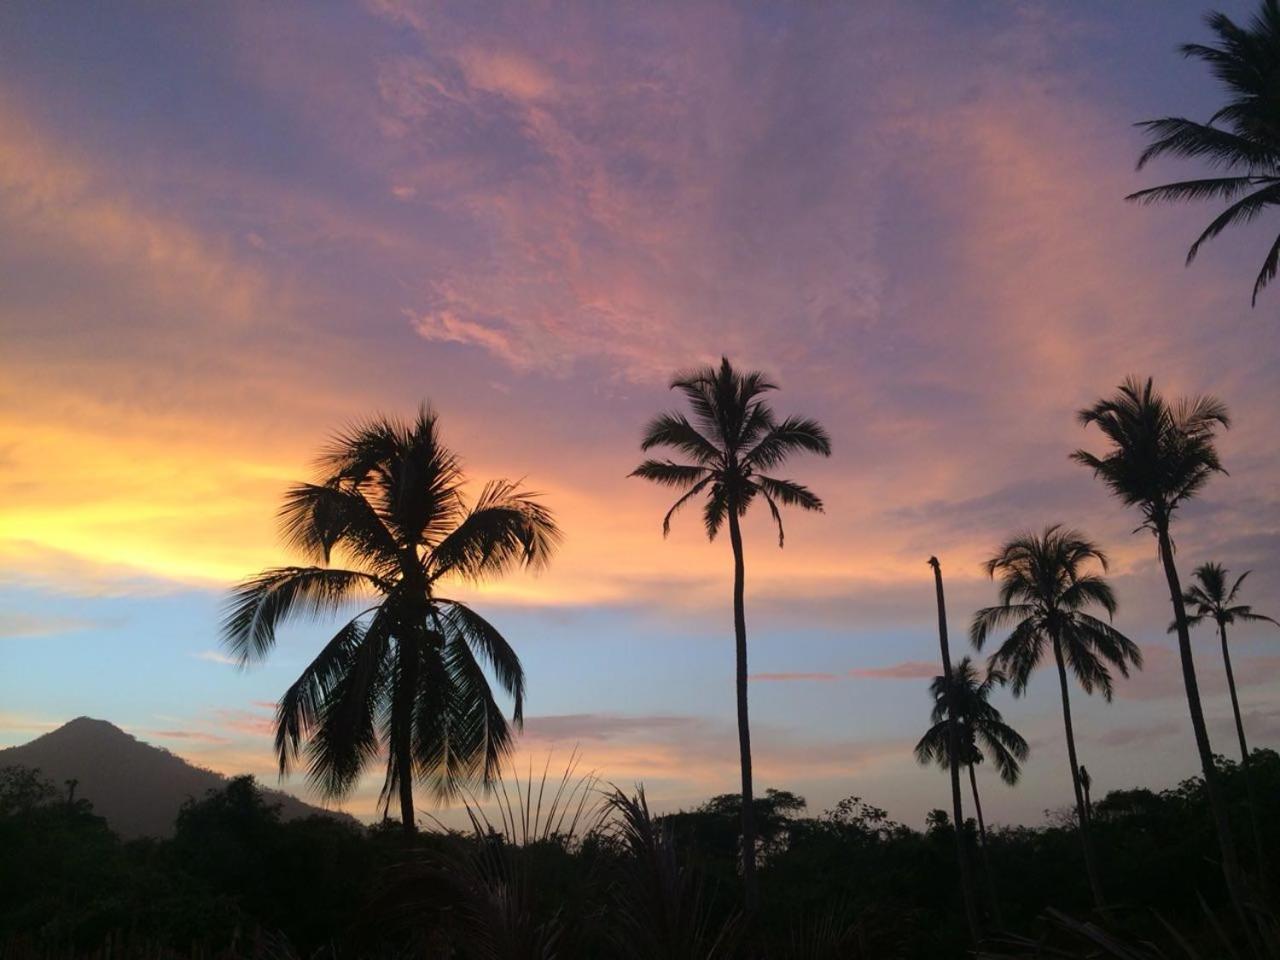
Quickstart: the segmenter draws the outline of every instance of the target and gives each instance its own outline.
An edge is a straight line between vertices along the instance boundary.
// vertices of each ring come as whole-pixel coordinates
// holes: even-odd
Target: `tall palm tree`
[[[1193,572],[1194,583],[1183,593],[1183,602],[1195,610],[1187,618],[1188,626],[1196,626],[1208,619],[1213,621],[1217,626],[1241,755],[1259,875],[1265,877],[1266,863],[1250,766],[1250,757],[1240,709],[1228,644],[1227,626],[1240,622],[1261,622],[1278,623],[1273,618],[1255,612],[1250,605],[1237,602],[1241,585],[1252,571],[1245,571],[1227,589],[1227,571],[1219,564],[1210,562],[1197,567]],[[1176,631],[1176,623],[1170,626],[1170,632]]]
[[[275,748],[282,778],[305,756],[310,780],[329,798],[347,795],[384,746],[388,757],[381,797],[384,812],[398,793],[404,830],[415,830],[413,783],[417,779],[442,797],[477,779],[488,786],[511,742],[511,730],[489,686],[485,664],[514,703],[513,724],[521,725],[525,682],[520,660],[501,633],[468,605],[438,592],[449,580],[480,581],[520,566],[537,568],[546,565],[561,535],[550,513],[531,495],[508,481],[489,482],[469,508],[463,494],[464,476],[456,457],[440,440],[436,416],[424,405],[413,423],[377,418],[338,436],[319,460],[319,482],[297,484],[287,492],[280,514],[284,539],[312,563],[268,569],[234,588],[222,627],[224,643],[243,666],[264,659],[275,645],[279,625],[296,616],[334,615],[357,601],[364,607],[336,632],[279,701],[275,721]],[[347,563],[345,569],[328,565],[335,549]]]
[[[705,495],[703,514],[706,533],[713,541],[727,521],[734,561],[734,607],[737,712],[742,786],[742,863],[745,897],[749,911],[756,905],[755,861],[756,853],[747,685],[747,647],[744,604],[744,559],[740,521],[756,498],[764,499],[777,526],[780,548],[784,542],[780,505],[821,512],[823,501],[803,485],[765,475],[796,453],[807,452],[830,456],[831,444],[825,429],[813,419],[790,417],[779,420],[763,398],[777,387],[759,372],[740,373],[724,357],[718,367],[709,366],[676,375],[669,386],[684,395],[692,411],[692,421],[681,412],[662,413],[648,424],[641,444],[644,451],[663,446],[679,453],[692,462],[678,463],[670,459],[647,459],[630,474],[682,491],[662,521],[664,537],[669,533],[672,515],[699,495]]]
[[[933,704],[930,727],[915,747],[915,756],[922,765],[935,763],[945,769],[951,769],[950,737],[952,725],[956,728],[962,765],[967,766],[978,826],[980,849],[991,895],[993,914],[998,925],[1003,925],[995,877],[990,864],[985,824],[974,768],[989,756],[1004,782],[1011,786],[1017,783],[1021,774],[1021,766],[1030,752],[1024,738],[1005,722],[1000,711],[988,701],[993,687],[1005,684],[1006,678],[998,671],[991,670],[982,679],[969,657],[964,657],[954,669],[950,684],[945,675],[935,677],[930,687]]]
[[[959,764],[950,764],[949,768],[953,814],[955,825],[955,840],[963,905],[972,944],[977,947],[981,934],[977,910],[972,868],[964,835],[964,819],[961,794]],[[949,638],[944,589],[940,563],[936,556],[930,556],[928,563],[934,574],[939,640],[944,682],[949,688],[954,682],[949,646]],[[958,726],[948,723],[946,730],[948,756],[961,756],[962,746]]]
[[[1099,690],[1108,702],[1113,696],[1112,668],[1127,677],[1131,666],[1141,668],[1142,658],[1139,648],[1109,623],[1118,607],[1113,591],[1101,573],[1107,570],[1107,557],[1098,547],[1079,532],[1052,524],[1039,535],[1029,532],[1011,538],[985,566],[989,575],[1000,579],[999,604],[976,612],[969,636],[980,651],[993,631],[1009,625],[1010,633],[990,659],[991,666],[1009,677],[1015,697],[1024,694],[1031,674],[1050,650],[1057,668],[1070,767],[1087,874],[1096,905],[1103,909],[1104,900],[1080,778],[1070,703],[1068,668],[1087,695]],[[1086,611],[1099,607],[1109,618],[1102,621]]]
[[[1234,224],[1251,222],[1271,206],[1280,204],[1280,0],[1264,0],[1247,26],[1240,26],[1223,13],[1211,12],[1204,19],[1218,41],[1213,44],[1185,43],[1180,49],[1184,56],[1205,62],[1216,79],[1226,88],[1227,101],[1204,123],[1181,117],[1166,117],[1138,123],[1150,136],[1150,143],[1138,158],[1138,170],[1157,157],[1166,155],[1205,160],[1223,175],[1170,183],[1138,191],[1126,199],[1144,203],[1213,200],[1228,202],[1228,206],[1207,226],[1188,251],[1186,262],[1191,264],[1203,244]],[[1275,238],[1255,280],[1252,301],[1275,276],[1280,265],[1280,237]]]
[[[1191,647],[1187,613],[1174,557],[1171,525],[1176,511],[1204,487],[1214,473],[1224,472],[1215,445],[1216,430],[1230,426],[1228,412],[1220,400],[1210,396],[1186,398],[1171,403],[1155,390],[1150,377],[1144,382],[1130,376],[1115,393],[1078,413],[1082,426],[1096,425],[1111,444],[1103,457],[1078,449],[1072,458],[1090,468],[1125,506],[1136,507],[1144,518],[1140,529],[1148,529],[1156,538],[1172,606],[1189,713],[1220,848],[1224,876],[1233,905],[1251,941],[1257,941],[1245,907],[1246,894],[1205,722]]]

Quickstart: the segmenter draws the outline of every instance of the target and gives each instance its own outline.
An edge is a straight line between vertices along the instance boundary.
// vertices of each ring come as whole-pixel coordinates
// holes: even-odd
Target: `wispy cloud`
[[[240,661],[233,657],[219,650],[205,650],[195,653],[190,654],[193,658],[209,662],[230,666],[241,666]]]
[[[865,679],[931,679],[939,674],[941,670],[940,663],[925,661],[906,661],[884,667],[868,668],[857,668],[850,671],[850,676]]]

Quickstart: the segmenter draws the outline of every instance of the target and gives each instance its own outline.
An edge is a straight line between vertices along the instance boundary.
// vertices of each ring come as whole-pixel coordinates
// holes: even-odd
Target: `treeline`
[[[172,839],[121,841],[85,800],[69,801],[33,772],[13,767],[0,772],[0,952],[9,958],[107,955],[353,957],[389,954],[448,958],[753,957],[940,958],[965,956],[967,936],[957,881],[953,828],[945,811],[933,811],[923,832],[895,822],[882,810],[856,797],[818,814],[791,792],[771,790],[755,802],[762,904],[749,925],[742,917],[737,866],[742,811],[738,795],[719,796],[692,810],[660,817],[650,814],[642,798],[602,792],[586,781],[566,790],[533,782],[518,793],[529,801],[464,831],[429,831],[409,836],[391,822],[365,829],[322,816],[285,822],[248,776],[181,808]],[[1124,942],[1165,939],[1171,951],[1132,956],[1179,956],[1166,923],[1205,957],[1219,956],[1214,923],[1228,908],[1202,781],[1196,777],[1159,793],[1142,789],[1113,791],[1092,804],[1100,864],[1116,893],[1105,926]],[[1094,953],[1035,954],[1017,938],[1073,941],[1070,931],[1045,919],[1047,907],[1080,917],[1090,912],[1091,898],[1072,815],[1060,812],[1039,826],[989,829],[988,851],[1006,926],[983,948],[999,956],[1106,956]],[[1255,788],[1272,811],[1280,794],[1280,755],[1261,749],[1251,757]],[[1246,789],[1237,764],[1223,760],[1220,779],[1239,827],[1247,823]],[[1280,850],[1280,823],[1263,818],[1264,844],[1274,863]]]

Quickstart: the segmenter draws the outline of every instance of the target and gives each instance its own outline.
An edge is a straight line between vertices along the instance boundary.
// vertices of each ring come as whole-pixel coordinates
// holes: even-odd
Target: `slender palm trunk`
[[[997,925],[1003,929],[1004,924],[998,891],[994,872],[990,864],[984,818],[980,801],[974,764],[969,764],[968,769],[979,833],[980,852],[989,890],[991,901],[992,915]]]
[[[1081,772],[1080,780],[1083,792],[1084,806],[1084,811],[1088,821],[1092,826],[1092,817],[1093,811],[1091,803],[1090,786]]]
[[[1258,807],[1253,782],[1250,757],[1239,704],[1230,655],[1225,623],[1218,622],[1223,658],[1241,755],[1241,769],[1245,782],[1248,807],[1256,854],[1256,864],[1260,881],[1266,890],[1267,859],[1264,851],[1261,828],[1258,817]]]
[[[735,567],[734,586],[734,604],[737,714],[742,788],[742,834],[741,849],[745,904],[748,915],[753,914],[758,904],[758,893],[756,883],[756,847],[749,718],[748,709],[748,673],[744,599],[745,571],[742,538],[736,509],[731,504],[729,510],[729,527]]]
[[[972,870],[965,841],[964,821],[961,796],[959,763],[960,749],[958,734],[953,718],[948,717],[948,748],[955,836],[960,875],[963,904],[972,942],[976,945],[982,936],[977,913]],[[929,560],[934,572],[938,614],[940,647],[945,680],[948,690],[952,689],[952,677],[943,585],[939,561],[934,557]]]
[[[412,744],[412,710],[419,669],[416,645],[407,638],[401,641],[400,654],[401,658],[400,669],[392,706],[393,716],[392,728],[393,741],[390,745],[397,771],[399,800],[401,811],[402,829],[407,836],[416,833],[416,824],[413,795]]]
[[[1095,858],[1090,827],[1090,819],[1085,802],[1079,774],[1079,766],[1075,745],[1070,703],[1068,679],[1060,644],[1055,636],[1053,640],[1054,653],[1059,675],[1066,737],[1078,818],[1079,830],[1083,848],[1087,875],[1096,907],[1100,910],[1105,909],[1105,902]]]
[[[1256,954],[1258,944],[1246,907],[1246,892],[1225,804],[1220,790],[1215,764],[1204,718],[1192,652],[1184,600],[1175,563],[1166,519],[1157,525],[1158,544],[1174,611],[1185,690],[1197,749],[1201,763],[1210,810],[1218,837],[1224,878],[1235,910]]]

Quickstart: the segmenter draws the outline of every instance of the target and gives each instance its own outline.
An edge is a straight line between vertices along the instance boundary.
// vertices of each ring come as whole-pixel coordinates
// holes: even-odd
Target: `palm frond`
[[[443,537],[430,553],[428,569],[433,580],[452,573],[474,581],[503,573],[518,565],[540,570],[547,565],[562,535],[550,511],[539,502],[537,494],[522,491],[516,483],[500,480],[487,483],[474,506],[454,529]]]
[[[676,412],[669,412],[656,416],[646,428],[640,449],[647,451],[656,446],[670,447],[689,455],[700,465],[706,466],[723,460],[722,451],[709,439],[697,430],[684,415]]]
[[[715,473],[705,466],[679,464],[669,460],[647,459],[631,472],[630,476],[638,477],[652,481],[664,486],[683,488],[694,485]]]
[[[221,627],[222,642],[242,666],[266,656],[274,645],[278,626],[299,614],[314,616],[335,613],[352,600],[386,590],[388,585],[378,578],[362,572],[316,567],[283,567],[269,569],[239,584],[229,598]]]
[[[497,628],[470,607],[458,601],[439,598],[437,602],[439,619],[448,634],[454,634],[469,646],[490,667],[502,688],[514,700],[513,720],[517,727],[522,726],[525,679],[523,668],[517,654]]]

